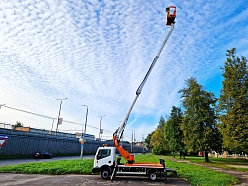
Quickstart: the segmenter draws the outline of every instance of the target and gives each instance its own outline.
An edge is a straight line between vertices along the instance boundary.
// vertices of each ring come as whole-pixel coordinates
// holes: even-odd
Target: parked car
[[[48,152],[43,152],[39,153],[41,152],[36,152],[33,156],[33,158],[38,159],[48,159],[52,158],[52,154]]]

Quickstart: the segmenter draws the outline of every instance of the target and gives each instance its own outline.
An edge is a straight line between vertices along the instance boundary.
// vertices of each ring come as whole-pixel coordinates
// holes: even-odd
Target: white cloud
[[[133,130],[142,131],[145,127],[149,134],[156,126],[160,117],[170,113],[171,107],[180,105],[178,92],[184,85],[184,80],[193,76],[197,78],[200,83],[211,85],[208,80],[220,74],[220,69],[225,59],[225,50],[235,46],[244,56],[247,52],[245,45],[247,25],[247,6],[245,1],[231,2],[220,1],[215,2],[198,0],[199,1],[184,1],[178,0],[172,3],[161,1],[148,2],[140,1],[79,1],[75,2],[65,1],[31,1],[2,2],[0,6],[0,104],[5,104],[14,107],[53,117],[58,116],[59,103],[56,99],[68,98],[63,104],[61,114],[65,120],[84,124],[85,108],[80,105],[87,104],[89,107],[88,132],[98,136],[99,128],[99,115],[106,115],[103,119],[103,128],[109,136],[120,125],[119,121],[123,120],[135,96],[135,92],[145,75],[169,30],[165,25],[165,8],[169,5],[177,5],[177,15],[175,28],[144,88],[133,110],[130,122]],[[51,129],[52,120],[35,117],[9,110],[3,107],[0,111],[1,121],[14,123],[18,120],[32,127]],[[82,126],[64,122],[60,129],[69,130],[81,130]],[[148,118],[146,123],[139,121],[143,117]],[[126,135],[130,136],[130,130],[126,130]]]

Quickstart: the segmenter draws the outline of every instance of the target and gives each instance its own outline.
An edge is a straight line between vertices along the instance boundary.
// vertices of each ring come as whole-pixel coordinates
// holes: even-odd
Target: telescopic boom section
[[[119,145],[119,141],[120,141],[123,135],[124,130],[131,112],[147,80],[160,55],[173,30],[174,28],[175,19],[176,15],[176,8],[175,6],[171,6],[167,8],[166,7],[167,17],[166,25],[172,26],[166,37],[156,56],[153,61],[150,67],[143,80],[136,91],[136,95],[134,100],[131,105],[121,125],[113,134],[113,139],[114,145],[116,148],[120,153],[128,162],[129,163],[133,163],[134,161],[134,156],[133,156]],[[172,12],[171,14],[171,10],[175,10]]]

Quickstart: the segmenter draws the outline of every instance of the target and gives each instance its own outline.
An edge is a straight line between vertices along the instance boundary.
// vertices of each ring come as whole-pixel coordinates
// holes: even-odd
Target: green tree
[[[169,147],[167,142],[164,136],[164,131],[165,119],[162,117],[161,116],[158,127],[156,129],[153,133],[151,137],[151,144],[153,147],[152,152],[155,154],[160,154],[164,155],[170,153]]]
[[[227,50],[227,58],[224,65],[224,68],[222,68],[222,75],[224,79],[222,82],[222,88],[219,101],[219,106],[221,113],[219,118],[221,123],[221,132],[223,136],[223,145],[225,149],[230,150],[236,153],[243,151],[248,152],[248,80],[247,59],[243,56],[240,58],[236,56],[236,49]]]
[[[23,124],[21,122],[17,121],[15,125],[12,125],[12,129],[14,130],[18,127],[23,127]]]
[[[182,123],[183,114],[182,113],[181,109],[174,106],[173,105],[169,119],[166,122],[164,126],[165,128],[165,137],[168,142],[168,144],[173,154],[173,157],[175,157],[175,153],[178,152],[180,152],[180,159],[183,153],[184,155],[185,150],[185,146],[183,142],[183,133],[180,127]]]
[[[154,132],[154,130],[152,133],[148,134],[148,135],[145,140],[145,145],[148,150],[152,150],[153,146],[151,144],[151,138]]]
[[[179,91],[182,95],[181,97],[183,98],[182,103],[185,110],[184,115],[182,122],[181,128],[184,134],[184,140],[187,149],[191,152],[204,151],[205,161],[209,162],[208,154],[209,150],[220,151],[221,147],[221,136],[217,126],[215,106],[217,100],[212,92],[207,92],[196,80],[196,79],[192,77],[186,81],[187,87]]]

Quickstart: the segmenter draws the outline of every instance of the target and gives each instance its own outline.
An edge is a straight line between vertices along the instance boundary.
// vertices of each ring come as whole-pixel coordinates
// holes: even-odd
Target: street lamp
[[[101,116],[97,116],[100,117],[100,127],[99,138],[101,142],[101,136],[100,136],[102,132],[101,127],[102,116],[103,118],[105,115]]]
[[[135,130],[133,130],[129,129],[132,131],[131,144],[131,154],[133,151],[133,141],[137,141],[135,139]],[[133,134],[134,132],[134,136]]]
[[[56,134],[57,134],[58,126],[60,122],[59,123],[60,117],[61,108],[62,104],[62,101],[68,99],[67,98],[63,99],[56,99],[61,101],[60,104],[59,112],[57,124],[56,130]]]
[[[86,127],[87,123],[88,111],[88,106],[86,105],[81,105],[87,107],[86,114],[85,123],[84,136],[83,133],[83,125],[82,128],[81,141],[82,139],[81,144],[81,153],[80,158],[81,160],[83,156],[83,152],[84,144],[86,140],[85,141]]]

